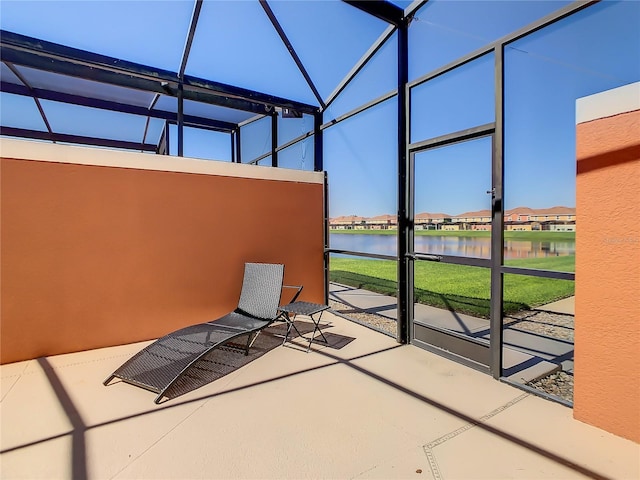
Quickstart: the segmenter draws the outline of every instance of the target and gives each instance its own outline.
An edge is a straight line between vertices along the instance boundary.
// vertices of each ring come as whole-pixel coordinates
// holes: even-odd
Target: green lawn
[[[476,316],[488,317],[490,305],[490,269],[432,262],[416,261],[415,266],[415,298],[417,302]],[[330,266],[330,280],[336,282],[392,296],[396,295],[397,282],[396,261],[346,258],[332,258]],[[509,274],[504,277],[504,313],[511,313],[545,304],[574,294],[574,281],[560,280]],[[560,271],[574,271],[575,256],[513,260],[506,262],[507,265],[528,268],[539,268]]]
[[[504,238],[510,240],[537,241],[575,241],[575,232],[528,231],[504,231]],[[436,236],[457,237],[490,238],[490,232],[478,231],[458,231],[426,230],[415,230],[415,236]],[[352,234],[377,235],[397,235],[397,230],[340,230],[330,229],[330,234],[343,234],[347,235]]]

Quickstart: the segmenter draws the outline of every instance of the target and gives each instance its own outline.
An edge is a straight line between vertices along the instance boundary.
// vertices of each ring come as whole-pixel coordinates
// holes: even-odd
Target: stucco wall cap
[[[63,145],[9,138],[0,138],[0,156],[4,158],[111,167],[200,174],[234,177],[322,184],[324,180],[324,173],[234,163],[222,161],[216,161],[133,152],[109,149]]]
[[[576,102],[576,124],[582,123],[633,111],[640,110],[640,82],[633,83],[577,99]]]

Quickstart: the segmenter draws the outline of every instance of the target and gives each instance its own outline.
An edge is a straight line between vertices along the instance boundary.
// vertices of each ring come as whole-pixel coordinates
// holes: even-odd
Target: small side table
[[[292,326],[299,336],[310,341],[306,352],[308,353],[315,338],[316,331],[319,332],[323,340],[317,339],[318,341],[322,341],[327,344],[329,343],[320,328],[320,320],[324,311],[330,308],[329,306],[315,303],[301,301],[297,301],[280,307],[280,311],[282,311],[287,322],[287,331],[282,345],[287,341]],[[314,325],[314,329],[310,338],[304,337],[297,328],[294,322],[297,315],[301,315],[308,316],[312,321]],[[314,316],[319,313],[316,319]]]

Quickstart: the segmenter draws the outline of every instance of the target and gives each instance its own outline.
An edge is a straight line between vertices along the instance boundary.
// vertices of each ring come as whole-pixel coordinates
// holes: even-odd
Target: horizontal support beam
[[[416,152],[430,148],[445,146],[491,135],[495,132],[495,123],[490,123],[449,134],[418,142],[409,144],[408,147],[411,152]]]
[[[504,274],[513,274],[533,276],[537,277],[557,279],[568,280],[575,280],[575,272],[566,272],[534,269],[517,267],[502,266],[500,271]]]
[[[189,116],[183,116],[183,127],[189,127],[198,128],[202,130],[205,130],[219,132],[227,134],[231,134],[236,130],[224,130],[217,128],[195,123],[192,123],[188,120]],[[171,119],[166,121],[168,125],[177,125],[177,119]]]
[[[396,261],[398,257],[389,255],[368,253],[346,250],[338,249],[334,249],[328,248],[330,249],[325,249],[325,254],[339,254],[369,258],[384,260],[389,260]]]
[[[176,96],[180,80],[177,73],[101,55],[6,31],[0,29],[0,55],[3,61],[51,72],[139,90]],[[200,102],[256,113],[268,113],[277,106],[290,108],[307,113],[318,111],[318,107],[234,86],[190,76],[184,76],[184,98]]]
[[[273,152],[269,151],[247,162],[242,162],[244,163],[257,165],[259,162],[270,157],[271,157],[272,153]]]
[[[0,82],[0,91],[25,96],[34,96],[40,99],[60,102],[118,112],[155,118],[172,121],[177,121],[177,113],[161,110],[154,109],[89,97],[37,88],[29,89],[21,85],[4,82]],[[237,128],[237,124],[197,116],[185,115],[185,122],[193,126],[201,126],[225,132],[229,132]]]
[[[276,149],[278,152],[296,144],[297,143],[306,139],[314,135],[314,131],[312,130],[310,131],[305,133],[279,146]]]
[[[0,55],[4,61],[58,74],[81,78],[101,83],[166,95],[177,96],[179,80],[171,74],[167,75],[159,75],[155,78],[150,78],[143,74],[134,74],[126,70],[115,70],[94,64],[62,58],[52,58],[48,56],[7,47],[3,43],[0,49]],[[203,88],[202,92],[195,90],[185,90],[184,98],[196,101],[254,113],[267,113],[267,106],[233,98],[221,97],[219,93],[214,93]]]
[[[230,101],[243,102],[247,102],[256,106],[252,109],[246,108],[235,108],[237,109],[259,113],[263,113],[270,114],[274,107],[289,108],[304,113],[313,114],[319,110],[319,107],[295,101],[242,88],[219,83],[196,77],[185,75],[184,80],[185,98],[190,99],[197,100],[194,95],[201,94],[214,96]],[[202,103],[214,103],[211,101],[205,101],[203,98]]]
[[[274,149],[275,152],[277,153],[301,141],[314,135],[314,131],[310,131]],[[261,155],[246,163],[251,164],[256,164],[261,161],[271,156],[273,152],[269,151]]]
[[[380,19],[392,24],[396,26],[400,25],[404,17],[404,10],[396,5],[384,0],[343,0],[344,2]]]
[[[394,90],[375,99],[349,112],[339,116],[321,125],[321,129],[323,130],[343,121],[384,102],[396,96],[398,91]]]
[[[443,263],[467,266],[487,268],[491,267],[490,259],[474,257],[467,257],[448,255],[440,255],[416,253],[417,254],[408,254],[407,257],[415,260],[422,261],[438,262]]]
[[[131,150],[152,152],[156,152],[157,146],[153,144],[141,143],[91,137],[65,134],[44,132],[40,131],[10,127],[0,126],[0,135],[21,138],[45,140],[56,142],[72,143],[79,144]]]

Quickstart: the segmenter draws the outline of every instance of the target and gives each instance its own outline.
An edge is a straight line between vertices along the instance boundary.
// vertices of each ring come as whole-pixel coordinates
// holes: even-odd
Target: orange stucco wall
[[[236,307],[245,261],[285,263],[285,284],[304,284],[302,299],[321,302],[324,297],[323,266],[323,183],[270,180],[1,158],[1,363],[155,338],[184,325],[211,320]]]
[[[585,122],[577,125],[577,196],[575,366],[574,417],[578,419],[623,437],[640,443],[640,111],[630,112]]]

